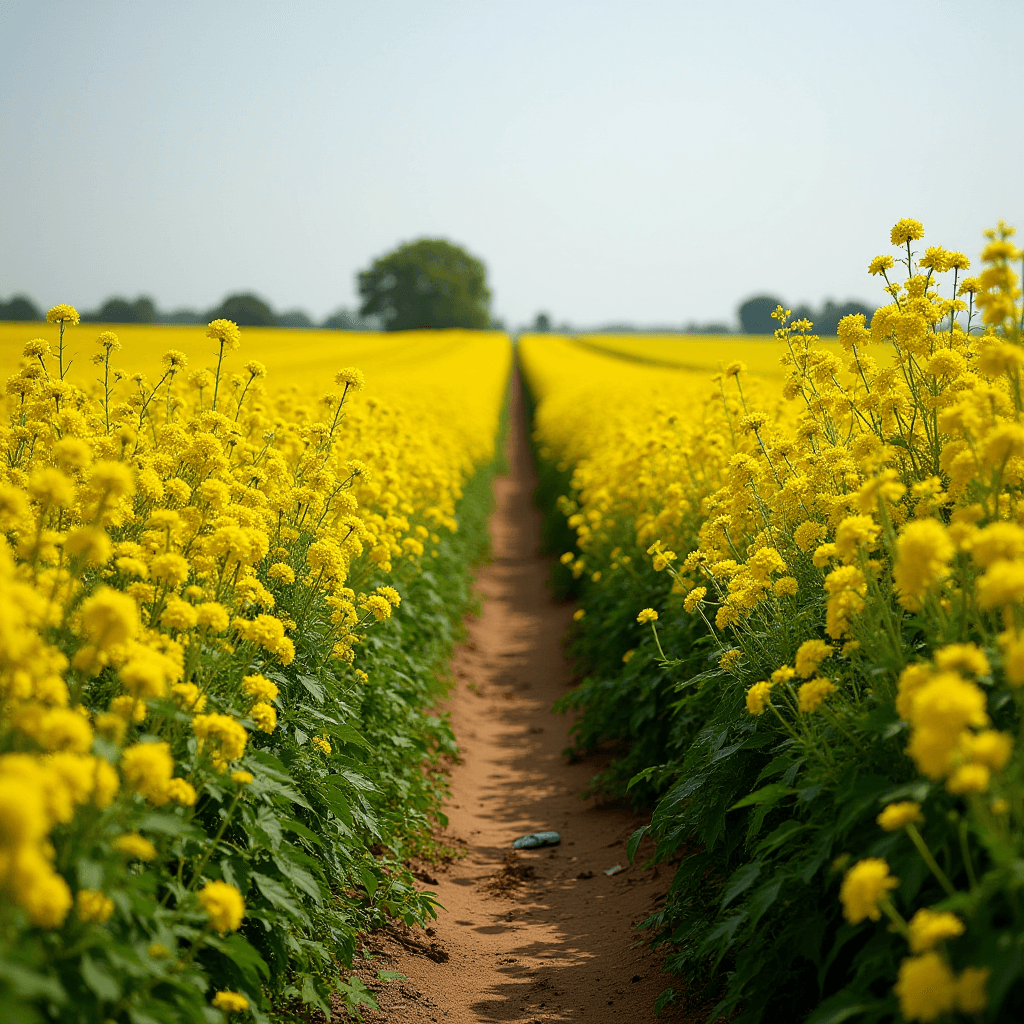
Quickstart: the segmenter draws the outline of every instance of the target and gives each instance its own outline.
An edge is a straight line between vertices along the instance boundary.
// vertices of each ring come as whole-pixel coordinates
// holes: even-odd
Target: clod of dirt
[[[500,896],[509,896],[521,886],[524,881],[531,879],[535,876],[535,867],[531,865],[520,863],[518,854],[513,849],[506,854],[504,865],[501,871],[487,879],[486,887],[492,894]]]
[[[578,874],[575,878],[582,880],[592,879],[594,876],[592,871],[587,870]]]

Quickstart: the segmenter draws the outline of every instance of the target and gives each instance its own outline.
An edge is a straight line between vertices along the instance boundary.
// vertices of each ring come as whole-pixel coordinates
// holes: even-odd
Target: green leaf
[[[373,994],[357,976],[350,976],[347,982],[340,985],[339,990],[346,1002],[347,1007],[350,1011],[356,1011],[361,1004],[375,1010],[380,1009]]]
[[[355,771],[346,768],[339,773],[328,777],[328,780],[336,784],[340,781],[347,782],[356,789],[361,791],[376,793],[380,791],[377,788],[371,781],[361,774]]]
[[[16,995],[24,999],[36,999],[43,998],[58,1004],[64,1004],[67,1000],[66,993],[57,979],[41,974],[22,965],[0,958],[0,978],[7,981]]]
[[[82,957],[80,964],[80,970],[82,978],[85,983],[99,999],[105,1002],[113,1002],[119,999],[122,993],[121,987],[113,976],[109,973],[104,965],[99,964],[87,954]]]
[[[371,899],[377,890],[379,882],[375,874],[367,866],[361,866],[359,872],[365,888]]]
[[[745,797],[731,806],[728,810],[735,810],[746,806],[766,804],[773,805],[785,797],[796,794],[798,791],[780,783],[771,783]]]
[[[652,774],[658,770],[660,766],[654,765],[646,768],[632,777],[629,782],[626,788],[627,792],[636,784],[649,778]]]
[[[320,682],[311,676],[304,674],[299,674],[299,681],[308,692],[322,705],[326,700],[326,691]]]
[[[354,728],[347,724],[343,723],[332,728],[331,732],[332,736],[340,742],[359,746],[365,748],[370,748],[371,744],[365,737]]]
[[[631,864],[641,841],[649,826],[642,826],[633,833],[627,842],[627,858]]]
[[[783,845],[794,835],[811,827],[791,819],[784,822],[763,840],[756,850],[758,854],[768,853]]]
[[[261,873],[253,872],[253,878],[257,883],[263,895],[274,907],[287,913],[297,918],[302,917],[300,909],[282,884],[277,881]]]
[[[734,899],[753,884],[761,871],[762,865],[757,861],[746,864],[735,871],[726,884],[724,888],[721,904],[723,909]]]
[[[259,975],[267,979],[271,978],[269,967],[256,949],[246,940],[236,932],[221,941],[224,951],[240,970],[253,988],[260,988]]]
[[[399,972],[387,970],[378,970],[377,975],[378,979],[382,981],[392,981],[396,980],[405,981],[409,980],[407,976]]]
[[[313,875],[293,861],[283,855],[274,857],[274,862],[282,874],[313,899],[318,906],[324,899],[323,891]]]
[[[281,819],[279,823],[282,830],[291,832],[299,836],[315,846],[323,846],[323,839],[300,822],[293,819]]]
[[[141,832],[154,832],[171,836],[191,835],[196,836],[201,834],[199,830],[191,825],[182,818],[176,815],[157,812],[150,812],[142,817],[137,824],[137,830]]]

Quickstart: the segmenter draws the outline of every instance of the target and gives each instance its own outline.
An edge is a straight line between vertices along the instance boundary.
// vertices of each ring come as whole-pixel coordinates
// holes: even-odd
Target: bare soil
[[[654,1003],[660,991],[674,983],[632,927],[659,907],[671,879],[670,869],[642,869],[646,843],[633,866],[626,859],[626,840],[645,820],[623,805],[605,806],[579,796],[601,763],[590,758],[571,764],[563,753],[569,742],[569,719],[551,713],[552,704],[570,686],[573,672],[562,647],[574,611],[570,604],[554,602],[545,586],[551,559],[538,553],[541,516],[531,501],[536,482],[528,450],[525,419],[517,379],[510,445],[510,474],[496,480],[492,522],[493,561],[480,569],[476,584],[483,612],[468,623],[468,638],[456,651],[452,667],[457,683],[449,707],[462,754],[451,774],[451,799],[445,809],[450,824],[440,839],[467,854],[448,863],[422,866],[422,888],[435,892],[445,908],[428,931],[395,930],[370,942],[377,955],[359,971],[376,992],[382,1009],[363,1013],[367,1021],[399,1024],[557,1021],[584,1024],[613,1021],[645,1024],[655,1021]],[[563,838],[559,846],[515,853],[510,845],[517,836],[538,830],[557,830]],[[378,967],[403,973],[408,981],[375,982]]]

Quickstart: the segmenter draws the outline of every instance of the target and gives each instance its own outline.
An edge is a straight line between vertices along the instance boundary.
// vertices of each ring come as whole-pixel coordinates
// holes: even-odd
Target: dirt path
[[[496,480],[492,528],[494,561],[480,570],[476,587],[483,599],[483,613],[469,623],[469,638],[457,651],[452,668],[459,682],[451,702],[453,725],[464,755],[453,771],[447,842],[466,850],[466,857],[425,873],[445,909],[427,935],[408,936],[422,951],[389,940],[378,948],[409,981],[377,986],[382,1012],[366,1014],[367,1021],[464,1023],[558,1021],[591,1024],[616,1020],[637,1024],[655,1021],[654,1000],[672,981],[661,972],[658,958],[638,945],[632,925],[652,912],[667,889],[670,875],[627,865],[625,842],[642,821],[623,807],[602,808],[578,796],[596,769],[594,762],[568,764],[562,752],[568,744],[569,720],[551,713],[552,702],[566,690],[570,673],[562,648],[573,607],[553,602],[545,586],[550,560],[537,554],[541,518],[531,501],[536,482],[527,448],[525,418],[516,380],[510,475]],[[538,829],[554,829],[562,834],[561,846],[522,853],[508,862],[512,839]],[[625,870],[609,877],[604,872],[617,864]]]

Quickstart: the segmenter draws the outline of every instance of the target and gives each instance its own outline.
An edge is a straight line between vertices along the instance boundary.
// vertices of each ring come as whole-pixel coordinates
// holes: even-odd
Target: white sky
[[[888,228],[901,216],[923,220],[927,243],[978,253],[984,229],[1002,217],[1024,230],[1024,133],[1021,129],[1020,55],[1024,48],[1024,4],[1018,0],[747,2],[668,0],[397,0],[142,2],[0,2],[0,297],[25,291],[44,307],[61,300],[89,309],[111,294],[151,294],[162,308],[211,306],[232,290],[255,289],[279,309],[300,306],[318,318],[342,304],[355,305],[354,273],[395,245],[423,235],[447,236],[487,261],[497,314],[518,325],[543,308],[578,325],[627,320],[646,324],[731,319],[740,299],[771,290],[789,303],[880,296],[864,269],[873,254],[889,251]]]

